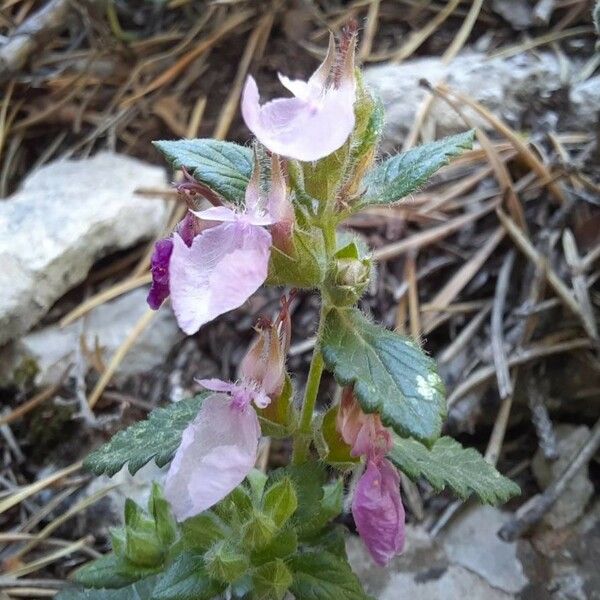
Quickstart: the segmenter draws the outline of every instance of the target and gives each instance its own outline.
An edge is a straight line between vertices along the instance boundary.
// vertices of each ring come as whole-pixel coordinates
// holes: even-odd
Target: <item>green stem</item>
[[[301,412],[299,427],[294,440],[293,455],[292,464],[301,464],[307,461],[312,433],[312,420],[321,379],[324,368],[324,363],[322,354],[320,348],[320,342],[324,319],[326,312],[323,304],[322,306],[319,325],[317,333],[317,338],[309,370]]]

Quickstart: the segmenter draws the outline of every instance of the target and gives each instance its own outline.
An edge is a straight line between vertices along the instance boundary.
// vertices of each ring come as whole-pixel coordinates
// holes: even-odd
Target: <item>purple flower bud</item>
[[[393,465],[386,458],[378,461],[369,460],[366,469],[356,487],[352,504],[352,511],[357,529],[370,554],[375,562],[381,566],[386,566],[392,558],[403,550],[405,539],[405,514],[400,494],[400,477]]]

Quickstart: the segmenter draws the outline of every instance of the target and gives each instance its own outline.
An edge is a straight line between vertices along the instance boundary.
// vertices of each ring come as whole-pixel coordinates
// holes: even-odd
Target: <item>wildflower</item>
[[[178,228],[170,240],[171,250],[157,248],[155,252],[157,268],[153,270],[154,289],[149,296],[150,307],[154,308],[170,293],[173,308],[180,327],[188,334],[193,334],[203,325],[220,315],[240,306],[257,290],[267,277],[270,249],[273,242],[271,234],[265,227],[282,222],[293,223],[293,212],[287,196],[286,185],[278,159],[274,156],[272,160],[272,178],[270,190],[265,202],[261,197],[259,187],[259,167],[256,161],[254,172],[246,190],[244,208],[240,210],[226,206],[215,206],[202,211],[191,211],[190,215],[198,225],[196,235],[187,235],[188,229]]]
[[[356,39],[356,28],[346,28],[338,52],[336,52],[335,41],[331,35],[326,58],[307,82],[300,80],[292,80],[280,74],[280,82],[295,96],[291,98],[278,98],[260,106],[258,86],[251,76],[247,78],[242,97],[242,115],[247,126],[262,144],[272,152],[302,161],[313,161],[328,155],[342,146],[354,128],[355,118],[353,106],[356,94],[356,85],[354,71],[354,58]]]
[[[352,511],[358,532],[375,562],[380,566],[384,566],[403,549],[405,534],[404,526],[405,514],[400,494],[400,478],[398,472],[385,456],[392,447],[392,439],[389,431],[382,425],[379,415],[363,413],[348,387],[344,392],[338,413],[337,427],[345,442],[351,446],[351,455],[356,456],[366,456],[366,468],[355,489],[352,504]]]
[[[273,324],[264,321],[260,326],[258,339],[252,344],[240,366],[239,381],[229,382],[214,378],[198,381],[205,388],[214,392],[204,400],[196,418],[184,431],[181,444],[171,464],[165,484],[165,493],[178,520],[182,520],[198,514],[214,505],[240,484],[255,464],[259,439],[261,431],[257,414],[253,404],[258,408],[265,408],[281,394],[285,373],[285,357],[288,348],[290,336],[288,302],[284,299],[281,313]]]

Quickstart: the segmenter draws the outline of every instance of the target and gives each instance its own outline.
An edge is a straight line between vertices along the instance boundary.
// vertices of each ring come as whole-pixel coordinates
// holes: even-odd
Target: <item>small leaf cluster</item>
[[[366,600],[366,596],[347,563],[342,528],[331,523],[343,509],[343,485],[341,479],[326,484],[326,471],[322,465],[305,465],[300,467],[291,466],[276,471],[267,476],[258,471],[252,471],[245,482],[213,508],[178,524],[174,519],[158,485],[154,484],[147,512],[128,499],[125,509],[125,526],[112,532],[113,552],[79,569],[74,579],[87,590],[69,589],[58,595],[59,600],[115,598],[122,600],[149,598],[156,600],[206,600],[225,593],[235,598],[267,599],[282,600],[289,591],[298,598]]]

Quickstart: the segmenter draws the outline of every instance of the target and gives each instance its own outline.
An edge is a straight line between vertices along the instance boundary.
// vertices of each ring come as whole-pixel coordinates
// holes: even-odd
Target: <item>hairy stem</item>
[[[320,348],[320,340],[326,311],[323,303],[321,309],[320,320],[317,334],[317,338],[309,370],[301,412],[299,427],[294,439],[293,455],[292,464],[300,464],[307,461],[312,431],[312,420],[321,379],[324,368],[324,363],[322,354]]]

